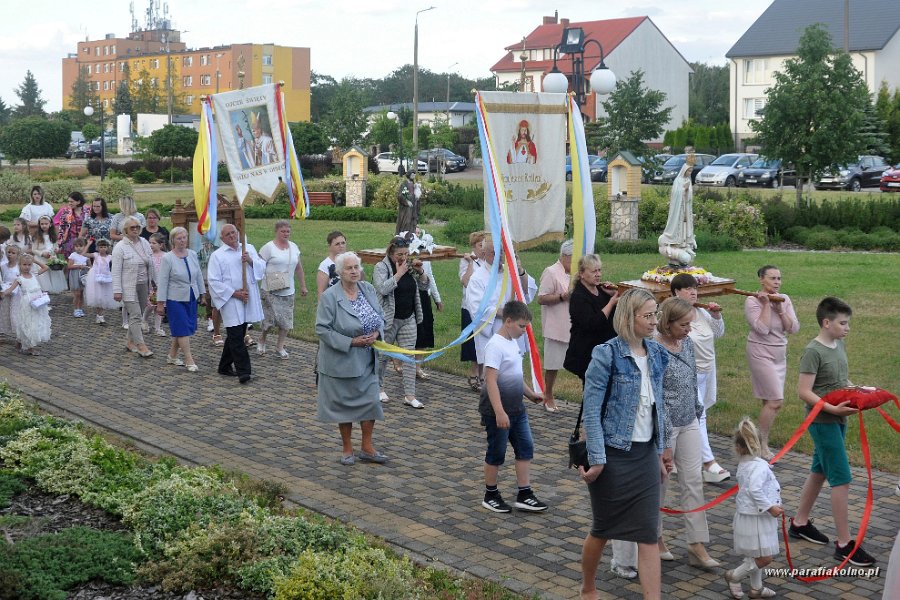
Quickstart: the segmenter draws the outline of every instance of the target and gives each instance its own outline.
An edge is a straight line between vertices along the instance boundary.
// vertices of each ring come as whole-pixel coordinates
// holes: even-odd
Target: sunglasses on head
[[[410,243],[406,238],[398,237],[393,239],[392,246],[399,248],[405,248],[409,247]]]

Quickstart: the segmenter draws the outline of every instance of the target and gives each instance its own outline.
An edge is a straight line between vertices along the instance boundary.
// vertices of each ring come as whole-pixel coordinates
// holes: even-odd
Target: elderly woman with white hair
[[[558,261],[546,268],[541,275],[538,293],[538,302],[541,306],[541,319],[544,342],[544,379],[545,385],[544,406],[547,411],[554,412],[558,410],[552,393],[558,371],[563,368],[570,337],[571,321],[569,314],[569,304],[571,281],[570,274],[574,244],[574,240],[567,240],[561,244]]]
[[[124,224],[124,219],[130,216],[136,218],[142,230],[146,227],[146,220],[143,214],[138,212],[135,201],[132,196],[125,196],[118,199],[120,211],[119,213],[112,215],[112,220],[110,224],[110,236],[115,245],[125,237]]]
[[[350,251],[335,256],[335,268],[340,277],[339,283],[325,290],[318,302],[315,329],[320,341],[317,360],[318,420],[338,424],[342,442],[341,465],[351,466],[357,461],[383,464],[388,459],[374,448],[372,438],[375,421],[384,419],[379,394],[380,389],[377,358],[372,346],[383,332],[385,322],[379,294],[373,285],[361,280],[362,267],[358,256]],[[353,422],[359,422],[362,434],[361,449],[358,455],[354,454],[351,435]]]
[[[137,218],[128,215],[120,221],[119,226],[124,234],[122,240],[114,247],[112,255],[113,300],[123,302],[128,319],[128,332],[126,336],[126,349],[148,359],[153,354],[145,344],[141,327],[142,309],[147,304],[149,293],[149,284],[152,274],[151,248],[147,241],[139,236],[143,226]]]
[[[158,315],[167,314],[172,338],[166,361],[169,365],[184,366],[190,372],[197,372],[198,368],[192,356],[190,346],[190,338],[197,330],[197,303],[202,303],[206,292],[203,276],[196,252],[188,248],[188,231],[182,227],[174,227],[169,236],[172,250],[164,255],[161,261],[157,278],[157,297],[156,310]],[[178,358],[179,348],[185,359]]]

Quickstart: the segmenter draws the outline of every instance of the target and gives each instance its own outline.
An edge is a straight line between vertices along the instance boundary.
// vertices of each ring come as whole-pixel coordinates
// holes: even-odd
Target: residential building
[[[828,30],[836,48],[842,48],[844,39],[844,0],[775,0],[725,55],[730,61],[730,125],[735,137],[735,144],[738,149],[746,148],[746,139],[753,135],[749,121],[758,118],[766,103],[766,91],[774,82],[774,75],[782,70],[786,60],[795,58],[800,38],[807,27],[815,23],[823,23]],[[848,35],[849,51],[853,64],[861,73],[864,81],[872,94],[876,94],[883,80],[892,91],[900,85],[900,13],[896,0],[854,0],[850,4]]]
[[[167,81],[171,80],[173,94],[179,98],[191,114],[199,114],[201,95],[284,81],[285,108],[290,121],[310,121],[310,49],[269,44],[231,44],[209,48],[189,49],[181,39],[181,31],[163,27],[136,31],[123,38],[108,34],[101,40],[79,42],[75,52],[62,59],[62,82],[66,108],[83,108],[68,106],[72,86],[81,68],[85,67],[90,80],[105,109],[110,110],[113,106],[117,89],[127,69],[133,82],[144,72],[164,90]]]
[[[615,73],[617,80],[623,80],[639,69],[644,72],[644,84],[647,88],[661,91],[666,94],[665,106],[672,106],[672,111],[665,129],[676,129],[688,116],[689,78],[692,71],[688,62],[648,16],[604,20],[573,22],[555,15],[542,17],[544,22],[521,40],[506,47],[506,54],[492,68],[498,87],[511,84],[520,89],[524,65],[525,91],[541,91],[543,78],[553,69],[555,48],[561,41],[563,30],[568,27],[582,27],[587,40],[596,40],[603,48],[605,65]],[[601,103],[606,99],[592,92],[587,97],[582,112],[592,120],[606,115]],[[602,59],[595,44],[590,43],[585,45],[584,70],[586,79]],[[572,56],[562,55],[555,61],[559,70],[572,80]],[[661,143],[661,139],[648,141]]]
[[[420,125],[425,124],[431,125],[437,121],[446,122],[449,114],[450,125],[455,128],[475,124],[475,103],[469,102],[419,102],[418,109],[418,119]],[[385,105],[370,106],[363,109],[371,118],[383,112],[398,112],[402,110],[412,111],[412,102]]]

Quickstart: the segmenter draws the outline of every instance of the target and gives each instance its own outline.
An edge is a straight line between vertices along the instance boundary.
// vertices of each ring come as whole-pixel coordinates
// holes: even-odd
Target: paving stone
[[[72,319],[68,298],[56,297],[53,305],[54,339],[37,358],[0,350],[0,376],[39,401],[47,410],[111,432],[150,452],[171,454],[188,463],[220,466],[286,485],[290,502],[377,534],[400,551],[429,564],[446,565],[547,600],[578,598],[580,550],[592,518],[587,490],[566,464],[568,432],[577,414],[577,404],[562,405],[559,413],[531,410],[530,418],[537,446],[531,477],[537,495],[551,506],[546,513],[497,515],[482,509],[484,435],[475,406],[477,398],[461,377],[430,371],[430,379],[417,386],[426,408],[416,412],[401,405],[400,378],[389,371],[385,384],[392,401],[384,406],[385,420],[375,425],[374,442],[391,459],[387,465],[339,466],[340,441],[336,426],[316,421],[314,374],[316,344],[289,339],[290,361],[250,354],[255,378],[246,386],[214,373],[219,354],[203,328],[191,342],[200,373],[163,365],[163,340],[147,340],[157,354],[149,361],[122,351],[124,332],[118,327],[100,327],[85,319]],[[864,545],[883,568],[874,579],[847,578],[811,584],[771,577],[766,584],[788,599],[881,598],[888,555],[900,525],[900,498],[893,495],[897,475],[874,470],[875,505]],[[664,516],[664,536],[677,561],[662,564],[663,597],[727,598],[721,571],[707,572],[688,566],[682,518]],[[707,512],[711,538],[709,553],[729,569],[740,561],[731,551],[732,499]],[[809,457],[792,451],[775,468],[789,512],[797,505],[799,491],[809,467]],[[608,550],[597,577],[603,597],[641,599],[640,585],[611,575]],[[793,562],[798,567],[834,566],[831,549],[791,539]],[[865,501],[865,470],[854,467],[851,488],[851,523],[858,523]],[[819,497],[813,512],[818,527],[834,538],[827,488]],[[712,434],[710,442],[723,467],[736,471],[730,439]],[[511,457],[500,473],[500,488],[509,502],[515,498],[515,479]],[[706,486],[707,500],[728,489],[734,482]],[[680,495],[676,477],[666,504],[676,506]],[[98,354],[71,348],[106,349],[98,356],[107,368],[97,369]],[[771,567],[786,567],[784,548]],[[354,426],[353,441],[358,448],[360,431]]]

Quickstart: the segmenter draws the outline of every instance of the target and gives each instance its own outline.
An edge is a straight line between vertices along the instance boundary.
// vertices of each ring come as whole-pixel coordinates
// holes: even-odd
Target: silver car
[[[738,182],[738,173],[749,166],[758,158],[758,154],[744,153],[729,153],[718,157],[710,164],[702,169],[697,175],[695,181],[696,185],[727,187],[735,187]]]
[[[399,172],[400,161],[398,156],[392,152],[383,152],[376,155],[375,159],[379,172],[386,173],[390,172],[395,173]],[[417,160],[417,170],[421,173],[428,173],[427,164],[421,160]],[[405,167],[412,161],[405,159],[404,162]]]

